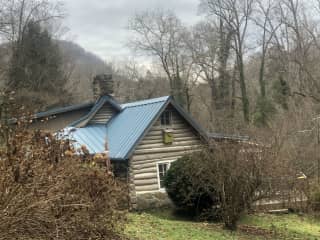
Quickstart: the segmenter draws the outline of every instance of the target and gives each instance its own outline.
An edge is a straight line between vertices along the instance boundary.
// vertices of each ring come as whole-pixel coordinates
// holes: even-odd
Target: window
[[[170,166],[170,163],[158,163],[158,177],[159,187],[160,189],[164,189],[164,182],[165,176]]]
[[[161,116],[161,125],[164,126],[170,126],[172,121],[172,112],[170,111],[164,111],[162,115]]]

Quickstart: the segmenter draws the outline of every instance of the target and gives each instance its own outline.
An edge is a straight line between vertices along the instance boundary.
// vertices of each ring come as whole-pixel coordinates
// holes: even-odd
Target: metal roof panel
[[[47,117],[53,115],[59,114],[72,111],[79,110],[85,108],[93,107],[94,103],[84,103],[82,104],[78,104],[64,107],[56,108],[52,109],[47,111],[41,112],[34,114],[34,118],[36,119],[37,118]]]
[[[140,139],[143,134],[147,130],[161,110],[167,103],[170,98],[169,96],[166,97],[158,98],[135,102],[121,105],[122,111],[109,120],[109,122],[105,125],[103,124],[89,125],[83,128],[76,128],[69,137],[76,141],[78,145],[86,145],[91,154],[104,152],[106,138],[108,142],[109,153],[110,159],[121,159],[125,160],[132,149]]]
[[[110,156],[114,158],[127,158],[130,151],[153,121],[159,112],[166,103],[169,97],[164,97],[151,100],[141,101],[135,103],[127,104],[122,105],[124,108],[122,112],[114,117],[107,125],[107,135],[109,147],[111,152]]]

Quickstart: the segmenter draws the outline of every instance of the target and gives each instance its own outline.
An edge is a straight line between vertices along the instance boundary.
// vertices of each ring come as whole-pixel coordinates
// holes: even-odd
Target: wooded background
[[[125,59],[106,62],[71,42],[61,40],[66,32],[63,23],[66,13],[62,1],[36,0],[0,0],[0,53],[0,81],[3,89],[15,90],[16,98],[34,112],[54,107],[89,101],[93,101],[92,82],[95,75],[101,73],[112,73],[115,81],[115,97],[121,102],[131,101],[167,95],[172,95],[207,131],[231,134],[249,135],[257,141],[270,142],[279,142],[278,146],[282,146],[286,138],[286,152],[295,163],[315,169],[317,161],[317,134],[319,134],[319,123],[317,119],[320,109],[320,71],[318,66],[320,58],[319,26],[320,0],[200,0],[198,11],[202,19],[192,26],[186,25],[178,18],[174,12],[160,9],[143,11],[128,17],[128,29],[130,36],[124,48],[132,49],[132,55]],[[136,55],[147,57],[148,63],[137,61]]]

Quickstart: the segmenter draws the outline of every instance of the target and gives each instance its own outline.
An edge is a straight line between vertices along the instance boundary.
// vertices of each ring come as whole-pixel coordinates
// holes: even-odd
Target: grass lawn
[[[159,210],[139,213],[129,213],[129,222],[126,228],[126,233],[131,239],[152,240],[161,240],[168,239],[173,240],[188,239],[203,240],[214,239],[218,240],[233,239],[237,240],[270,239],[292,239],[311,240],[320,239],[320,221],[310,217],[291,214],[283,215],[275,215],[261,214],[245,216],[241,221],[237,232],[231,232],[224,229],[222,224],[214,223],[195,222],[179,217],[173,215],[170,210]]]

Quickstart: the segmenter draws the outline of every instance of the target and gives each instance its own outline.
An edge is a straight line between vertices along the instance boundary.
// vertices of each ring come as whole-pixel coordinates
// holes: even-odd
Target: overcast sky
[[[70,30],[68,34],[71,39],[87,50],[92,52],[99,56],[104,60],[110,61],[115,58],[126,57],[130,53],[125,44],[129,36],[128,32],[126,28],[129,18],[136,12],[151,9],[160,8],[173,10],[184,23],[189,24],[196,22],[199,17],[197,16],[199,0],[64,0],[66,9],[68,16],[65,20],[65,23]]]

